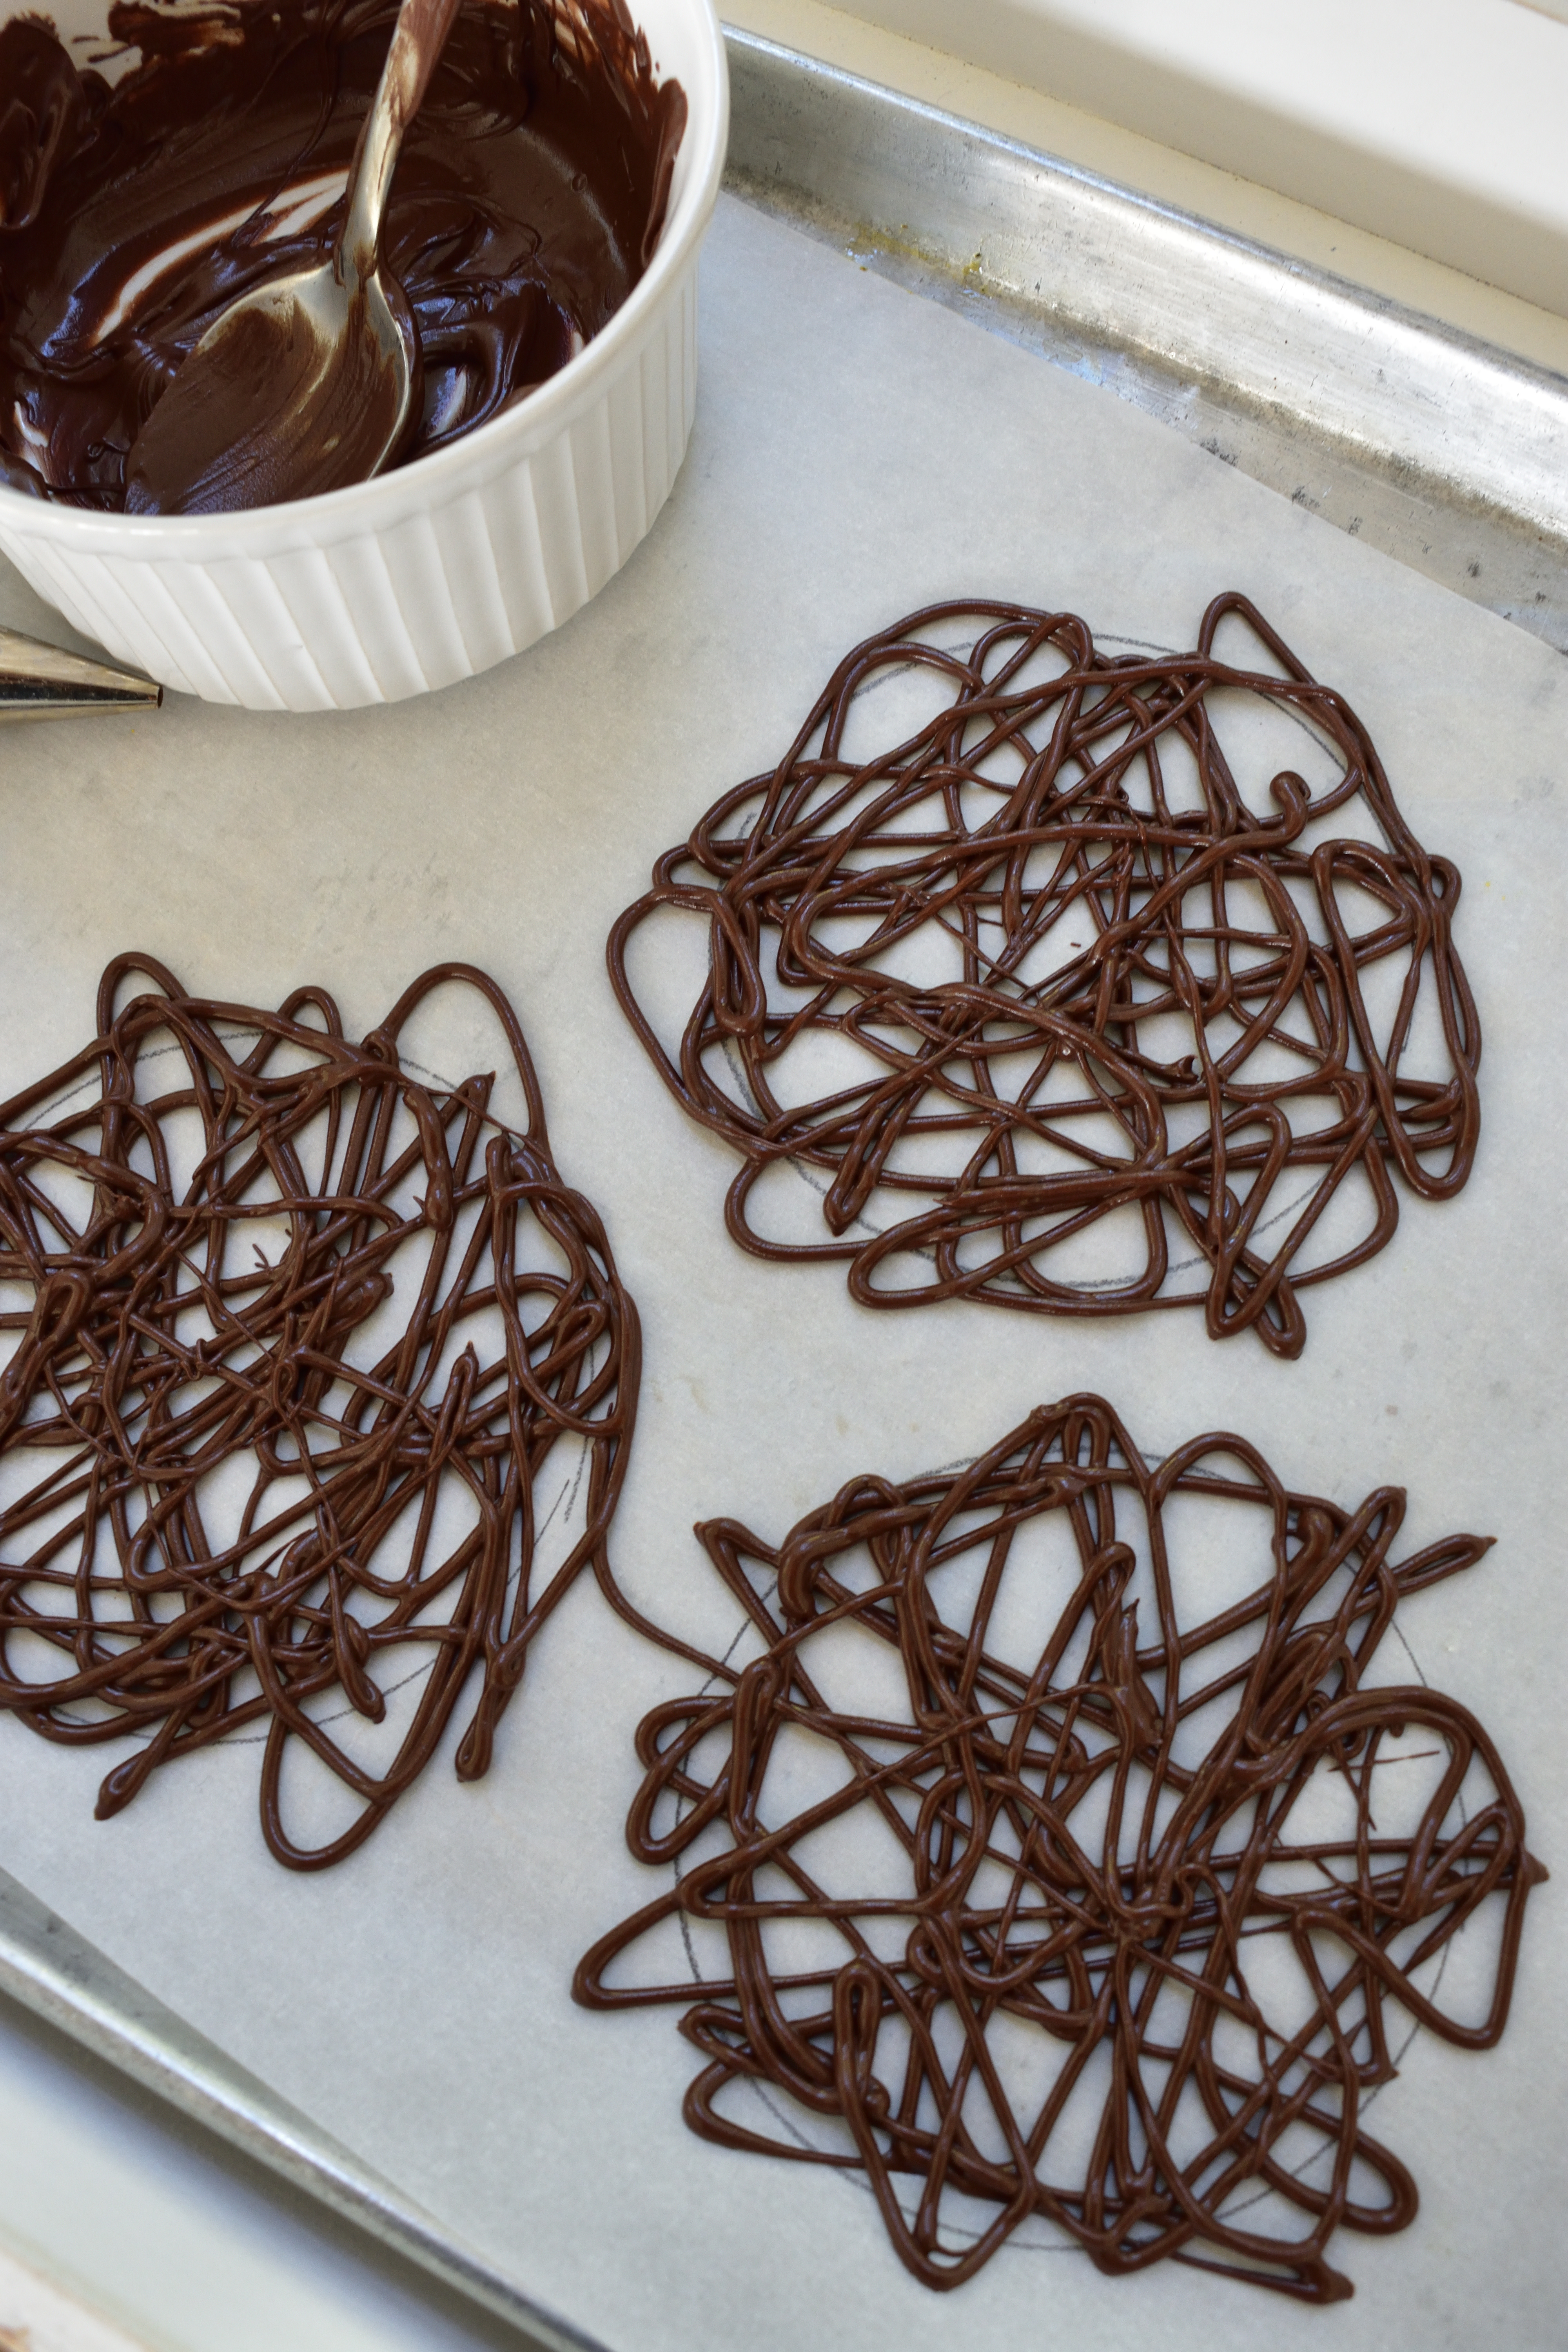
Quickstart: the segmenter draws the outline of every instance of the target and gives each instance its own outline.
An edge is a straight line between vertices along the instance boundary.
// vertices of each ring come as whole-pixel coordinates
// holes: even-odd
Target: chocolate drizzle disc
[[[1037,1411],[975,1463],[901,1485],[861,1477],[772,1547],[730,1519],[697,1530],[743,1615],[743,1632],[700,1692],[655,1707],[637,1738],[646,1776],[627,1824],[633,1854],[677,1872],[676,1885],[599,1942],[578,1969],[575,1998],[593,2009],[673,2003],[701,2063],[684,2104],[688,2125],[718,2144],[862,2173],[902,2263],[933,2289],[967,2281],[1026,2222],[1055,2224],[1111,2274],[1173,2258],[1321,2304],[1352,2292],[1327,2258],[1335,2231],[1397,2231],[1415,2216],[1415,2180],[1366,2122],[1413,2021],[1461,2049],[1488,2049],[1504,2030],[1528,1890],[1545,1874],[1525,1849],[1522,1812],[1489,1733],[1440,1691],[1376,1680],[1379,1650],[1407,1597],[1476,1563],[1489,1541],[1461,1534],[1394,1561],[1406,1498],[1382,1486],[1354,1509],[1290,1491],[1245,1438],[1206,1434],[1149,1464],[1104,1401],[1081,1395]]]
[[[625,1474],[638,1392],[640,1331],[595,1209],[555,1171],[534,1071],[516,1016],[492,980],[458,963],[426,972],[361,1045],[347,1040],[331,996],[302,987],[275,1013],[194,998],[152,958],[123,955],[102,976],[94,1042],[0,1109],[0,1325],[11,1349],[0,1378],[0,1705],[52,1742],[139,1741],[101,1784],[100,1819],[128,1804],[159,1767],[237,1735],[261,1743],[260,1825],[276,1858],[300,1870],[334,1864],[363,1841],[430,1759],[465,1692],[472,1709],[455,1758],[459,1778],[480,1778],[537,1633],[584,1566],[608,1582],[607,1534]],[[479,991],[506,1036],[527,1108],[522,1132],[491,1115],[492,1076],[450,1085],[409,1068],[400,1035],[431,992],[450,983]],[[342,1786],[339,1833],[305,1841],[288,1823],[302,1750]]]
[[[842,662],[777,769],[731,790],[655,868],[652,889],[615,927],[608,963],[621,1005],[681,1107],[743,1156],[725,1209],[732,1238],[765,1258],[845,1260],[854,1298],[884,1308],[959,1297],[1037,1312],[1089,1317],[1195,1305],[1215,1339],[1252,1329],[1279,1356],[1299,1355],[1306,1335],[1300,1294],[1385,1248],[1398,1223],[1398,1180],[1426,1201],[1450,1199],[1468,1181],[1478,1140],[1480,1029],[1451,932],[1461,877],[1419,843],[1401,815],[1370,736],[1340,694],[1316,682],[1246,597],[1227,593],[1210,605],[1193,654],[1110,656],[1078,617],[1000,604],[932,606],[859,646]],[[667,1049],[629,968],[635,935],[668,909],[700,918],[710,938],[709,972],[678,1044]],[[816,1194],[826,1241],[789,1213],[805,1192]],[[1244,642],[1240,664],[1215,653],[1220,630]]]

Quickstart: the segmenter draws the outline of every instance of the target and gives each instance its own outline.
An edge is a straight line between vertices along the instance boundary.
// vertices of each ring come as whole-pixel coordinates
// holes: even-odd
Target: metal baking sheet
[[[733,105],[728,185],[881,274],[1111,390],[1219,458],[1432,578],[1568,650],[1568,380],[1342,279],[1027,146],[752,35],[728,33]]]
[[[29,2010],[220,2137],[470,2300],[521,2327],[547,2352],[578,2352],[593,2341],[540,2309],[507,2277],[469,2250],[450,2228],[440,2223],[138,1983],[4,1871],[0,1869],[0,1987]]]
[[[98,964],[132,942],[231,996],[274,1000],[306,973],[336,989],[351,1023],[368,1027],[419,964],[458,952],[490,967],[514,994],[538,1055],[562,1166],[600,1197],[649,1337],[643,1418],[615,1552],[639,1597],[711,1639],[714,1595],[686,1526],[726,1509],[774,1534],[856,1470],[907,1475],[986,1443],[1040,1397],[1101,1386],[1156,1446],[1209,1426],[1246,1427],[1300,1481],[1345,1493],[1404,1474],[1436,1525],[1498,1531],[1497,1565],[1428,1598],[1412,1637],[1432,1678],[1495,1714],[1503,1657],[1524,1659],[1501,1726],[1532,1822],[1563,1817],[1542,1612],[1561,1607],[1545,1512],[1563,1404],[1552,1336],[1567,1297],[1551,1233],[1556,1131],[1528,1084],[1563,1046],[1554,1002],[1567,852],[1564,672],[1543,646],[1328,529],[1121,403],[730,202],[710,251],[698,438],[668,517],[624,576],[558,638],[481,680],[395,709],[312,719],[215,711],[173,698],[162,714],[11,736],[1,772],[6,1080],[47,1066],[81,1039]],[[1483,996],[1487,1139],[1472,1190],[1440,1214],[1407,1209],[1398,1248],[1321,1299],[1300,1367],[1204,1345],[1184,1323],[998,1333],[983,1308],[865,1323],[831,1270],[780,1276],[720,1242],[726,1156],[675,1114],[608,1001],[600,959],[607,923],[718,789],[773,761],[845,646],[919,603],[962,590],[1074,606],[1111,635],[1189,644],[1208,593],[1247,589],[1373,724],[1407,811],[1468,877],[1459,941]],[[348,1870],[291,1881],[245,1845],[254,1792],[242,1752],[93,1825],[95,1764],[0,1725],[10,1805],[0,1829],[0,1981],[32,2006],[545,2341],[624,2346],[945,2341],[955,2325],[1016,2335],[1037,2308],[1038,2252],[999,2260],[955,2307],[913,2289],[843,2183],[702,2148],[679,2123],[687,2053],[666,2019],[590,2021],[564,2002],[572,1958],[649,1890],[619,1845],[637,1715],[685,1675],[621,1638],[583,1592],[551,1629],[489,1781],[459,1790],[444,1758]],[[1473,2341],[1500,2280],[1521,2342],[1561,2303],[1560,2252],[1509,2151],[1552,2129],[1565,2054],[1545,2000],[1552,1886],[1537,1895],[1515,2031],[1469,2077],[1425,2042],[1391,2111],[1408,2147],[1460,2153],[1436,2164],[1418,2237],[1353,2244],[1359,2299],[1329,2319],[1338,2344]],[[1133,2323],[1220,2348],[1260,2322],[1250,2295],[1159,2279],[1110,2285],[1065,2258],[1045,2264],[1058,2319],[1096,2342]],[[625,1755],[603,1768],[573,1712],[581,1658],[612,1686]],[[376,2006],[405,1997],[415,1946],[422,2001],[388,2063]],[[192,1902],[168,1867],[168,1838],[189,1839],[220,1902]],[[803,2263],[813,2293],[860,2265],[837,2310],[789,2304]],[[1267,2305],[1280,2344],[1320,2340],[1322,2316]],[[0,622],[47,635],[48,614],[10,581]],[[1468,2189],[1479,2165],[1520,2192],[1502,2221]],[[363,2011],[337,2000],[342,1955],[363,1961]],[[586,1790],[587,1821],[549,1802],[555,1786]],[[1423,2334],[1398,2315],[1413,2261]]]

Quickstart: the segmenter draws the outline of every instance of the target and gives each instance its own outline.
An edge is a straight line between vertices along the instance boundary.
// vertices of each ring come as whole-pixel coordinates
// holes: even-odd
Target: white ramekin
[[[93,513],[0,488],[0,551],[74,626],[170,688],[217,702],[301,711],[396,700],[474,675],[534,643],[579,610],[629,558],[666,501],[685,453],[695,406],[697,260],[717,196],[727,143],[729,94],[724,49],[711,0],[630,0],[662,79],[672,74],[683,83],[690,108],[661,241],[649,268],[609,325],[554,378],[518,406],[404,469],[328,495],[234,516],[157,518]],[[48,0],[60,35],[105,36],[105,0]],[[0,0],[0,22],[30,9],[31,0]]]

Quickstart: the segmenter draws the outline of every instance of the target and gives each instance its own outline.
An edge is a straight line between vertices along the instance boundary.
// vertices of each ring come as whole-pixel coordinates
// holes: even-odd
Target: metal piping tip
[[[8,629],[0,628],[0,722],[68,717],[97,712],[126,712],[156,708],[162,703],[163,688],[144,677],[38,642]]]

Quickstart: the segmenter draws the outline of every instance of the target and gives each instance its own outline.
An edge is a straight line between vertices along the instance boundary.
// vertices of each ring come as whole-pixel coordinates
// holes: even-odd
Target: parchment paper
[[[534,2296],[622,2352],[862,2352],[979,2343],[1397,2347],[1559,2342],[1568,2264],[1560,2215],[1568,2053],[1560,2011],[1568,1801],[1562,1729],[1564,1213],[1568,670],[1552,652],[1237,476],[1129,408],[727,201],[704,264],[701,413],[673,505],[627,571],[577,621],[528,656],[437,697],[342,719],[247,716],[178,700],[148,719],[14,731],[0,742],[1,1091],[89,1035],[96,974],[112,950],[144,946],[201,991],[270,1004],[307,977],[329,985],[359,1035],[427,961],[457,954],[486,965],[514,995],[538,1059],[559,1163],[599,1202],[646,1327],[643,1411],[613,1549],[626,1585],[657,1613],[722,1649],[734,1617],[688,1531],[694,1518],[732,1512],[772,1538],[862,1468],[900,1478],[982,1450],[1040,1399],[1102,1388],[1152,1452],[1206,1427],[1246,1430],[1290,1483],[1353,1503],[1385,1479],[1411,1486],[1410,1547],[1461,1528],[1499,1537],[1481,1567],[1415,1600],[1402,1620],[1422,1672],[1477,1710],[1499,1736],[1552,1881],[1531,1898],[1512,2022],[1500,2050],[1479,2058],[1420,2037],[1374,2124],[1419,2176],[1422,2214],[1405,2235],[1336,2241],[1357,2297],[1324,2313],[1176,2267],[1112,2282],[1039,2232],[951,2299],[909,2279],[854,2179],[705,2146],[679,2120],[695,2056],[668,2013],[587,2016],[567,1998],[573,1963],[596,1934],[663,1887],[623,1846],[638,1716],[692,1677],[616,1624],[585,1582],[547,1628],[484,1783],[458,1785],[448,1748],[362,1853],[319,1878],[289,1877],[267,1859],[255,1822],[256,1748],[240,1745],[163,1774],[112,1823],[90,1817],[109,1751],[63,1753],[0,1721],[0,1861],[134,1974],[503,2266]],[[682,1119],[621,1021],[603,971],[606,929],[719,789],[773,762],[843,650],[921,602],[967,592],[1069,606],[1108,634],[1187,646],[1208,598],[1241,586],[1371,725],[1407,818],[1466,877],[1457,937],[1482,1009],[1484,1138],[1469,1190],[1440,1211],[1405,1200],[1395,1244],[1370,1266],[1309,1296],[1305,1357],[1277,1363],[1252,1339],[1211,1345],[1195,1313],[1078,1328],[965,1307],[879,1317],[850,1304],[838,1268],[778,1269],[744,1257],[721,1236],[730,1155]],[[2,617],[59,636],[59,627],[11,580]]]

